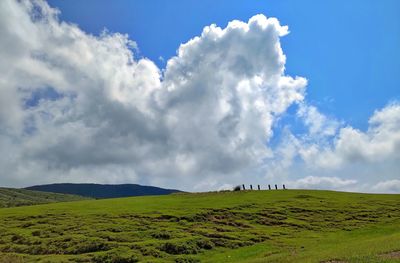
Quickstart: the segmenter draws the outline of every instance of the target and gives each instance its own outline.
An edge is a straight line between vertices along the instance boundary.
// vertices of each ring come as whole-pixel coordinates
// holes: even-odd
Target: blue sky
[[[0,4],[0,122],[0,166],[3,172],[0,183],[11,187],[54,182],[135,183],[192,191],[228,189],[238,184],[284,183],[292,188],[310,188],[354,191],[400,193],[400,92],[397,78],[400,74],[400,1],[284,1],[150,1],[2,0]],[[138,50],[132,48],[131,41],[137,42]]]
[[[75,23],[85,31],[97,35],[105,28],[112,32],[126,33],[138,44],[141,56],[150,58],[161,67],[165,66],[164,62],[159,60],[160,55],[166,60],[175,55],[179,45],[200,34],[203,27],[214,23],[224,28],[229,21],[236,19],[246,21],[252,16],[259,13],[278,18],[281,24],[289,26],[290,34],[282,38],[282,46],[287,58],[286,68],[289,75],[298,75],[308,78],[307,98],[310,103],[317,106],[321,112],[339,119],[357,128],[366,130],[368,119],[376,108],[381,108],[391,101],[400,99],[400,88],[396,76],[400,76],[400,2],[396,0],[373,1],[369,0],[289,1],[186,1],[182,0],[172,1],[141,1],[119,0],[112,3],[108,1],[50,0],[48,4],[61,10],[61,19]]]

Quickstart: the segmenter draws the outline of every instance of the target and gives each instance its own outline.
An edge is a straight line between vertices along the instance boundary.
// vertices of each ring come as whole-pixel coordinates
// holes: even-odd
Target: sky
[[[49,4],[60,9],[62,19],[77,24],[87,32],[98,36],[105,28],[111,32],[127,33],[138,45],[141,56],[149,58],[161,68],[165,68],[165,61],[174,56],[179,45],[200,34],[204,26],[214,23],[224,28],[228,22],[235,19],[245,21],[257,14],[264,14],[269,17],[276,17],[284,25],[288,25],[291,33],[282,40],[283,49],[288,58],[286,65],[287,74],[305,76],[309,81],[307,92],[309,101],[318,105],[322,111],[344,120],[357,128],[367,129],[367,120],[376,108],[384,107],[390,99],[399,100],[399,87],[392,77],[400,74],[400,2],[395,0],[373,1],[356,0],[348,1],[343,0],[315,1],[311,0],[301,1],[187,1],[181,0],[169,2],[163,1],[115,1],[112,6],[106,1],[74,1],[50,0]],[[353,107],[355,98],[358,98],[356,111]]]
[[[400,73],[400,2],[394,1],[156,1],[97,1],[23,1],[5,0],[0,3],[0,71],[2,75],[0,86],[0,184],[17,187],[56,182],[138,183],[195,191],[218,190],[241,184],[284,184],[293,188],[310,188],[370,192],[400,193],[400,90],[396,78]]]

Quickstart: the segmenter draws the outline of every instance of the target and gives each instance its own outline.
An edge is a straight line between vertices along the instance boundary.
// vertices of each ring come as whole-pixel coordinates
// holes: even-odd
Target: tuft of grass
[[[139,262],[139,260],[137,256],[126,249],[118,249],[103,253],[102,253],[94,255],[91,261],[95,263],[132,263]]]

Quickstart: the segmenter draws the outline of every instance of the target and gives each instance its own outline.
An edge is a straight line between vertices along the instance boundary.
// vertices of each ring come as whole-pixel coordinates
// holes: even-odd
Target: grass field
[[[73,195],[42,192],[27,190],[23,189],[5,188],[0,188],[0,208],[7,207],[22,206],[40,204],[51,203],[56,202],[75,201],[89,199],[84,197]]]
[[[0,262],[193,262],[323,262],[327,263],[352,262],[400,262],[400,195],[378,195],[320,191],[295,190],[279,191],[252,191],[188,194],[81,201],[22,207],[0,209]]]

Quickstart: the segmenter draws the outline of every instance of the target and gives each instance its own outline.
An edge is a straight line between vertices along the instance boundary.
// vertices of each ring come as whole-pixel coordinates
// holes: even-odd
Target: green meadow
[[[275,190],[271,191],[249,191],[184,194],[66,202],[0,209],[0,262],[195,262],[323,262],[328,263],[351,262],[400,262],[400,195],[384,195],[304,190]]]
[[[0,187],[0,208],[9,207],[22,206],[40,204],[59,202],[74,201],[89,199],[89,198],[75,195],[63,194],[44,192],[34,191],[23,189],[8,188],[4,188]]]

